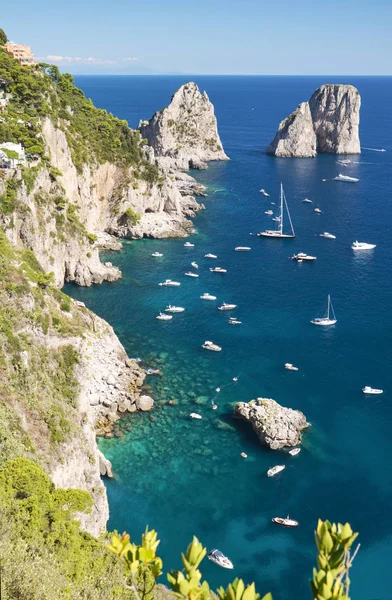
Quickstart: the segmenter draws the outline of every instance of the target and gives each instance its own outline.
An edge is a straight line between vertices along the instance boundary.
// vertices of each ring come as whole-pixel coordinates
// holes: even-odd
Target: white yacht
[[[310,203],[314,202],[310,199],[306,198],[303,200],[301,201],[304,203]]]
[[[285,366],[284,364],[285,369],[293,371],[297,371],[299,370],[297,366],[296,368],[292,363],[285,363]]]
[[[165,309],[165,312],[172,313],[180,313],[185,311],[185,308],[177,306],[172,305],[168,305]]]
[[[233,317],[229,319],[228,323],[232,325],[239,325],[243,323],[234,317]]]
[[[236,248],[235,246],[235,251],[249,251],[252,249],[249,247],[241,246],[237,246]]]
[[[280,203],[279,214],[275,216],[279,217],[279,219],[276,230],[266,230],[256,234],[261,237],[284,238],[294,238],[295,234],[286,198],[284,192],[282,183],[281,182],[280,191]],[[284,221],[284,210],[286,210],[290,226],[290,233],[283,233]]]
[[[292,455],[290,456],[295,456],[299,454],[301,452],[301,448],[297,448],[299,447],[295,448],[294,448],[290,450],[289,450],[288,454]]]
[[[383,393],[383,390],[370,387],[371,386],[365,386],[362,390],[363,393],[367,394],[371,394],[378,395]]]
[[[237,305],[233,304],[226,304],[224,301],[222,304],[218,309],[222,311],[235,310],[233,309],[237,308]]]
[[[273,215],[273,211],[270,209],[264,212],[266,213],[264,214],[269,215]]]
[[[334,325],[337,321],[335,314],[330,297],[330,295],[328,295],[327,309],[327,313],[325,317],[318,318],[314,318],[311,322],[312,324],[322,326],[327,326]]]
[[[157,252],[155,252],[150,255],[153,257],[162,257],[163,255],[164,254]]]
[[[164,321],[168,321],[172,319],[173,318],[172,315],[170,315],[160,312],[156,319]]]
[[[318,208],[315,208],[314,211],[315,212],[319,214],[322,214],[322,210]]]
[[[276,517],[272,518],[272,522],[287,527],[296,527],[299,525],[298,521],[292,520],[288,514],[286,518]]]
[[[173,281],[169,279],[168,279],[163,282],[159,283],[159,286],[166,286],[177,287],[181,285],[181,283],[179,282]]]
[[[322,232],[324,233],[320,234],[320,237],[323,237],[329,239],[336,239],[336,236],[328,232]]]
[[[267,476],[269,477],[273,477],[274,476],[285,469],[285,465],[276,465],[268,470],[267,472]]]
[[[206,253],[208,254],[204,255],[204,258],[216,259],[217,257],[217,256],[211,253]]]
[[[298,262],[307,261],[309,262],[314,261],[318,258],[315,256],[308,255],[305,253],[299,252],[301,253],[295,254],[293,254],[292,259],[293,260],[297,260]]]
[[[350,182],[355,183],[353,182],[358,182],[359,180],[358,178],[350,177],[339,173],[339,175],[332,179],[335,181]]]
[[[270,196],[263,188],[258,191],[265,197],[269,197]]]
[[[189,242],[185,242],[187,243],[184,243],[184,247],[194,247],[195,245]]]
[[[216,268],[212,268],[208,269],[212,272],[217,273],[227,273],[227,270],[223,268],[219,267],[214,267]]]
[[[376,244],[371,244],[362,242],[354,241],[351,247],[354,250],[371,250],[375,248],[376,246]]]
[[[210,551],[208,555],[208,559],[210,560],[219,566],[220,566],[227,569],[233,569],[234,567],[232,562],[220,551],[216,549],[214,549]]]
[[[199,268],[197,263],[196,262],[192,262],[191,265],[193,268],[197,269]]]
[[[212,351],[218,352],[222,350],[222,348],[216,344],[210,341],[206,341],[202,344],[202,348]]]
[[[202,416],[200,414],[196,413],[190,413],[190,415],[189,416],[194,419],[202,419]]]
[[[190,272],[187,272],[183,275],[190,277],[197,278],[200,276],[196,273]]]
[[[204,300],[215,300],[217,299],[216,296],[214,296],[208,293],[205,293],[199,297]]]

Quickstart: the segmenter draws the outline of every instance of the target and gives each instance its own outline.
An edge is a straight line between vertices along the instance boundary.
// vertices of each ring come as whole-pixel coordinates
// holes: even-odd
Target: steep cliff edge
[[[267,153],[280,157],[311,157],[316,156],[317,152],[339,154],[360,154],[359,126],[360,108],[361,99],[358,90],[350,85],[328,84],[322,86],[315,91],[308,102],[301,103],[295,111],[280,123],[277,134],[267,149]]]
[[[197,85],[193,82],[189,82],[178,89],[173,96],[169,105],[161,110],[155,113],[149,121],[140,121],[139,130],[143,138],[147,138],[149,146],[153,148],[158,164],[165,168],[172,168],[185,171],[191,168],[206,168],[206,162],[215,161],[229,160],[223,149],[218,132],[214,108],[208,97],[206,92],[201,93]]]

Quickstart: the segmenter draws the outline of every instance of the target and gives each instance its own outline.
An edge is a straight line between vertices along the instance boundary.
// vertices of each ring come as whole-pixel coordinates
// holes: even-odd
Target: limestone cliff
[[[267,153],[280,157],[310,157],[315,156],[317,152],[339,154],[360,154],[359,127],[360,104],[361,100],[358,90],[350,85],[328,84],[322,86],[315,91],[308,102],[301,103],[295,111],[280,123],[277,134],[267,149]]]
[[[178,89],[173,96],[169,105],[161,110],[155,113],[149,121],[140,121],[139,130],[143,138],[147,139],[154,152],[160,166],[186,171],[190,168],[206,168],[207,161],[222,160],[229,160],[224,152],[217,128],[217,122],[214,112],[214,108],[208,97],[206,92],[201,93],[195,83],[189,82]]]

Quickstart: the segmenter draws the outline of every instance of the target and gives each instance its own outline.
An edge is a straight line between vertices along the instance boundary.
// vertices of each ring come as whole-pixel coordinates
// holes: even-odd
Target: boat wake
[[[360,149],[365,150],[380,152],[386,152],[386,149],[381,148],[381,149],[367,147],[363,147]]]

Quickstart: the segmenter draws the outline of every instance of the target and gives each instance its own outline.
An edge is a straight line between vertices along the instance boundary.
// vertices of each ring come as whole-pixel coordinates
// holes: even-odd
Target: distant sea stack
[[[207,168],[207,161],[224,160],[229,160],[223,149],[218,132],[214,108],[208,97],[206,92],[201,93],[197,85],[193,82],[189,82],[178,89],[173,96],[169,105],[161,110],[155,113],[149,121],[141,121],[138,128],[143,138],[147,138],[149,146],[153,148],[155,156],[162,167],[184,170],[191,168]]]
[[[313,94],[308,102],[301,103],[296,110],[280,123],[279,127],[274,139],[267,149],[267,153],[279,157],[314,157],[318,153],[345,154],[360,154],[359,127],[359,116],[361,100],[358,90],[351,85],[331,84],[326,84],[317,89]]]

